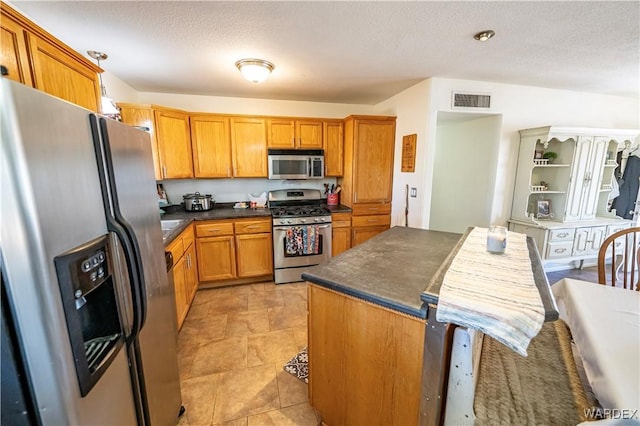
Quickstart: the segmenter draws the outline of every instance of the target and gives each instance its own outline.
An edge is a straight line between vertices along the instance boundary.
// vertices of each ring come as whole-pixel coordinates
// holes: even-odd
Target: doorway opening
[[[494,194],[502,115],[452,112],[438,112],[436,134],[429,225],[429,229],[448,232],[464,233],[468,227],[477,226],[486,227],[490,225]]]

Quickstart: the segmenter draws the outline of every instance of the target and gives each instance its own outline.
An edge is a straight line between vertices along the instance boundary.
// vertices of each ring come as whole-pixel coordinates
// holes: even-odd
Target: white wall
[[[640,128],[640,104],[638,99],[618,97],[543,88],[464,80],[444,79],[433,79],[429,117],[433,122],[437,111],[451,111],[451,91],[461,91],[490,93],[492,97],[491,113],[503,114],[502,129],[497,156],[497,170],[491,224],[505,224],[510,215],[519,141],[518,130],[527,128],[550,125],[576,126],[606,128]],[[429,144],[435,144],[435,134],[429,133]],[[427,159],[427,170],[434,170]],[[429,129],[435,129],[431,122]],[[429,203],[423,208],[428,209]]]
[[[273,180],[253,178],[236,178],[232,179],[189,179],[169,180],[163,181],[163,185],[171,204],[178,204],[182,202],[182,196],[188,193],[200,192],[202,194],[209,194],[213,195],[216,202],[226,202],[249,201],[249,194],[256,195],[273,190],[284,189],[318,189],[324,192],[323,183],[336,184],[336,178],[328,178],[320,180]]]
[[[458,91],[489,93],[493,96],[490,114],[502,114],[502,125],[498,146],[496,175],[491,220],[493,224],[506,224],[510,211],[519,142],[518,130],[533,127],[552,125],[640,129],[640,111],[638,99],[609,96],[569,91],[477,81],[434,78],[420,83],[377,105],[374,113],[398,115],[394,174],[392,220],[393,225],[401,224],[404,210],[404,190],[406,182],[418,188],[419,199],[410,199],[410,226],[429,228],[429,223],[437,127],[437,115],[439,111],[451,111],[451,92]],[[400,173],[400,163],[402,136],[411,133],[418,133],[418,143],[415,174]]]
[[[177,94],[142,92],[138,94],[141,103],[151,103],[193,112],[203,112],[233,114],[268,115],[281,116],[339,118],[341,119],[352,114],[372,114],[375,108],[370,105],[291,101],[281,100],[257,99]]]
[[[429,223],[430,229],[439,231],[463,233],[471,226],[489,227],[491,219],[493,192],[495,184],[496,166],[499,138],[502,118],[499,114],[486,116],[474,114],[439,112],[436,139]]]
[[[129,103],[139,103],[138,96],[138,92],[130,86],[108,71],[104,71],[102,74],[102,81],[108,96],[116,102]],[[103,68],[106,64],[102,64]]]
[[[405,189],[406,185],[417,188],[417,198],[409,198],[409,219],[408,223],[410,227],[424,227],[423,206],[426,201],[424,180],[427,168],[423,164],[427,156],[432,155],[428,151],[429,147],[427,143],[428,108],[430,96],[431,80],[425,80],[401,92],[377,105],[375,109],[375,114],[382,115],[392,115],[397,117],[396,126],[396,140],[394,156],[394,163],[392,209],[392,226],[400,225],[405,226]],[[416,152],[415,173],[401,173],[402,143],[403,136],[417,133]]]

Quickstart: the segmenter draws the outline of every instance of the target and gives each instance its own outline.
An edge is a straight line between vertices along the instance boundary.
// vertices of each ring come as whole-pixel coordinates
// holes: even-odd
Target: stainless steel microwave
[[[302,150],[280,149],[268,149],[268,179],[320,179],[324,178],[324,150]]]

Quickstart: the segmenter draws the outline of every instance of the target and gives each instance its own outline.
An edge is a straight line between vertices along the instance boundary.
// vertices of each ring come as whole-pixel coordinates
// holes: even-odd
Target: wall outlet
[[[411,188],[410,189],[410,197],[414,198],[417,197],[417,188],[413,187]]]

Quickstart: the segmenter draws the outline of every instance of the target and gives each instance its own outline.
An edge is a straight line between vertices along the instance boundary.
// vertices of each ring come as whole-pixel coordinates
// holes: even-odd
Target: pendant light
[[[101,73],[98,73],[101,91],[101,110],[102,114],[116,120],[121,121],[120,111],[118,109],[115,103],[112,99],[107,96],[106,89],[103,83]],[[100,61],[108,59],[108,55],[102,52],[96,51],[87,51],[88,55],[97,61],[97,64],[100,68]]]
[[[275,68],[273,64],[265,60],[259,59],[243,59],[236,62],[235,64],[239,71],[242,73],[243,77],[249,81],[256,83],[260,83],[265,81],[273,70]]]

